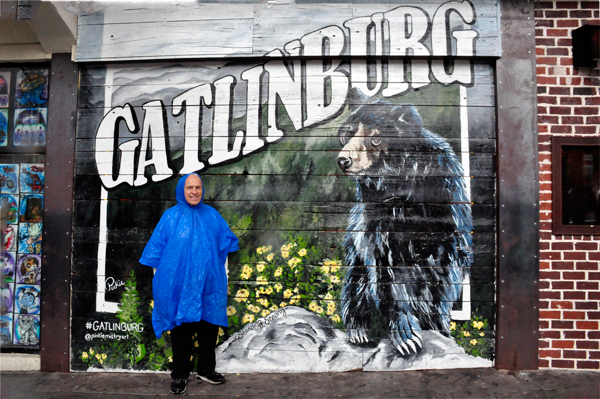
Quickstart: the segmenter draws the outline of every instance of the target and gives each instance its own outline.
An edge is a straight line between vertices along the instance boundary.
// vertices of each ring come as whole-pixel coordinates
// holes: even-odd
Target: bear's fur
[[[357,202],[350,213],[348,229],[344,241],[349,269],[343,285],[341,311],[351,343],[368,343],[368,331],[373,325],[373,309],[377,309],[389,333],[390,340],[403,356],[422,348],[420,330],[425,329],[437,330],[448,336],[450,329],[450,312],[455,302],[460,298],[463,280],[468,274],[472,259],[472,217],[461,164],[450,146],[442,137],[425,129],[417,109],[411,104],[392,105],[388,101],[375,99],[351,109],[351,115],[338,131],[343,147],[338,158],[339,167],[357,183]]]

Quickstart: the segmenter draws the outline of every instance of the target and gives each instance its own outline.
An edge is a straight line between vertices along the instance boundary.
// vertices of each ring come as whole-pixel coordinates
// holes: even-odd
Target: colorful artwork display
[[[0,287],[0,295],[1,299],[0,308],[0,314],[5,314],[13,312],[14,294],[14,284],[8,282],[5,287]]]
[[[34,108],[43,107],[48,105],[48,69],[37,69],[33,70],[23,69],[17,73],[17,84],[15,92],[15,108]]]
[[[4,346],[12,344],[13,340],[12,338],[13,334],[12,335],[13,327],[13,316],[12,312],[7,314],[0,314],[0,345]]]
[[[40,330],[40,319],[39,315],[21,314],[15,314],[14,319],[14,339],[13,343],[16,345],[25,345],[34,346],[39,344]]]
[[[42,223],[20,223],[19,226],[19,238],[18,251],[19,253],[34,254],[41,254],[42,236]]]
[[[12,195],[6,194],[0,194],[0,201],[2,208],[6,214],[6,222],[10,224],[17,223],[18,217],[18,202],[17,197]]]
[[[0,147],[3,147],[8,145],[8,135],[7,137],[8,129],[8,110],[6,109],[0,109]]]
[[[44,146],[46,143],[47,117],[47,108],[30,108],[15,110],[13,137],[13,146]]]
[[[15,254],[8,252],[3,252],[2,257],[3,261],[2,272],[3,279],[7,282],[14,282],[16,274],[15,273],[15,264],[16,266],[15,258]]]
[[[11,71],[0,71],[0,108],[7,108],[9,105],[9,97],[11,77]]]
[[[29,195],[21,195],[20,209],[19,218],[19,222],[32,223],[41,223],[43,220],[43,195],[35,194]]]
[[[16,225],[7,225],[6,230],[4,236],[4,250],[7,252],[15,252],[17,249],[17,243],[18,231]]]
[[[0,187],[2,193],[13,194],[17,194],[19,191],[19,164],[0,164]]]
[[[21,193],[42,193],[44,188],[45,170],[45,165],[41,164],[20,164],[20,189]]]
[[[495,342],[495,103],[493,63],[475,58],[480,26],[475,22],[479,6],[466,1],[413,6],[377,5],[382,9],[351,19],[333,18],[317,30],[302,31],[261,60],[223,62],[217,67],[209,63],[84,66],[79,112],[87,118],[78,127],[74,206],[84,210],[76,215],[74,235],[74,262],[94,270],[98,286],[74,280],[72,336],[73,370],[104,369],[169,370],[171,354],[169,333],[156,340],[152,330],[152,273],[136,264],[163,211],[173,205],[175,183],[180,175],[197,171],[203,178],[204,202],[218,209],[240,240],[240,250],[228,258],[228,325],[220,330],[216,367],[222,372],[310,372],[356,370],[401,370],[493,366]],[[440,52],[437,42],[447,43],[448,60],[403,57],[413,53],[425,56]],[[135,321],[136,326],[116,327],[122,319]],[[372,51],[373,61],[353,55]],[[77,303],[95,304],[95,310]],[[410,42],[404,33],[413,31]]]
[[[40,290],[39,286],[31,285],[26,285],[16,284],[15,293],[15,307],[14,312],[21,314],[39,314],[40,308]]]
[[[41,255],[26,254],[28,255],[19,255],[16,269],[17,275],[17,283],[34,284],[41,284]]]

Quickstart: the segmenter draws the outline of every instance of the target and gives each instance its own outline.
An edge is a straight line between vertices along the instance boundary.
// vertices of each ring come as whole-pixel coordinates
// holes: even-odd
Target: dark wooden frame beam
[[[71,263],[71,236],[73,193],[74,156],[76,123],[78,75],[78,67],[70,60],[70,54],[54,54],[52,58],[49,92],[51,96],[48,111],[48,132],[46,150],[46,170],[44,194],[44,229],[42,253],[43,259],[40,347],[42,371],[66,372],[70,371],[70,285]]]
[[[539,200],[536,83],[535,34],[534,0],[508,0],[500,2],[502,54],[497,63],[498,185],[498,300],[496,369],[538,369],[539,325],[539,290],[538,286],[539,268]]]

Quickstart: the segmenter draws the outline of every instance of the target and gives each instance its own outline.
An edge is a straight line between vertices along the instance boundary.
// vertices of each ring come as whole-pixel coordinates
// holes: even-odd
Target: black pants
[[[219,326],[203,321],[182,324],[174,328],[171,332],[171,339],[173,354],[173,362],[171,375],[172,379],[187,379],[192,369],[190,359],[192,353],[193,341],[192,337],[196,332],[199,345],[199,358],[196,371],[200,375],[207,375],[214,371],[216,363],[215,356],[215,350],[218,334]]]

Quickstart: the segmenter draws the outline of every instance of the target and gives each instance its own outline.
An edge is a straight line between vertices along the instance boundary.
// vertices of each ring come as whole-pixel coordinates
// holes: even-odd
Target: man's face
[[[202,198],[203,188],[201,179],[196,175],[190,175],[186,180],[184,190],[186,202],[191,206],[194,206],[199,204]]]

